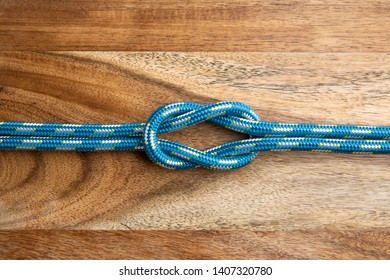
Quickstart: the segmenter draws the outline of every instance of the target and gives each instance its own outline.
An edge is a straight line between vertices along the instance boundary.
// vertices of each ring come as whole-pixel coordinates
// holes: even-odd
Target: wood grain
[[[87,153],[32,152],[8,151],[0,154],[0,229],[51,229],[214,230],[231,229],[266,231],[315,231],[319,232],[353,230],[373,231],[390,226],[390,159],[387,155],[369,156],[289,152],[262,153],[246,168],[230,172],[214,172],[198,169],[181,172],[166,170],[152,164],[144,154],[132,152]],[[142,121],[161,105],[177,101],[192,101],[206,103],[222,100],[242,101],[253,107],[265,121],[279,121],[390,125],[390,55],[375,53],[345,54],[335,53],[155,53],[113,52],[1,52],[0,57],[0,119],[6,121],[31,121],[91,123],[116,123]],[[243,136],[212,125],[205,124],[163,136],[196,148],[204,149]]]
[[[265,232],[243,231],[41,231],[0,231],[0,259],[390,259],[390,231],[381,229],[367,231],[358,230],[346,231],[291,231]]]
[[[52,1],[0,0],[0,50],[117,50],[140,51],[314,51],[327,52],[331,51],[344,52],[348,51],[383,52],[390,52],[390,2],[386,0],[376,0],[372,1],[310,0],[299,1],[293,0],[266,1],[252,0],[215,1],[139,0],[122,0],[106,1],[100,0]]]

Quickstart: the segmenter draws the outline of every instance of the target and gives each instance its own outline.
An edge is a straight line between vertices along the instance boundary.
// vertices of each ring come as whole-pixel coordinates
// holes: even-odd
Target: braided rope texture
[[[259,152],[268,151],[311,151],[362,154],[390,154],[390,126],[371,126],[337,125],[278,123],[261,121],[255,111],[243,103],[226,101],[207,105],[202,105],[195,103],[173,103],[162,107],[155,111],[146,123],[118,124],[67,124],[43,123],[0,122],[0,150],[30,150],[45,151],[49,150],[64,151],[145,151],[153,162],[165,168],[182,170],[201,166],[209,169],[218,170],[236,169],[246,165],[254,159]],[[249,139],[231,142],[205,151],[194,149],[175,142],[159,139],[158,135],[178,130],[201,123],[207,121],[247,135]]]

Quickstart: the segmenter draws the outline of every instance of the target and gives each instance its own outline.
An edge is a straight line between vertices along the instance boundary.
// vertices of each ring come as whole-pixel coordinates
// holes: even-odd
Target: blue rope
[[[311,151],[362,154],[390,154],[390,126],[366,126],[303,124],[263,122],[251,108],[244,104],[237,102],[220,102],[206,106],[194,103],[173,103],[162,107],[153,113],[146,123],[120,124],[66,124],[42,123],[0,122],[0,150],[31,150],[44,151],[48,150],[69,151],[145,151],[151,160],[155,163],[166,168],[181,170],[200,166],[216,170],[236,169],[248,164],[261,151]],[[229,143],[204,151],[200,151],[175,142],[159,139],[157,135],[178,130],[201,123],[207,121],[249,135],[248,139]]]

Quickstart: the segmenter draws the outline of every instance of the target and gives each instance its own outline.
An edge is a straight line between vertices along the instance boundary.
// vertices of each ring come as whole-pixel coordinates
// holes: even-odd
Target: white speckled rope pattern
[[[119,151],[127,150],[131,151],[144,150],[152,161],[161,166],[172,169],[186,169],[200,166],[216,170],[236,169],[247,164],[261,151],[284,151],[295,150],[363,154],[390,154],[390,126],[319,125],[263,122],[251,108],[244,104],[237,102],[220,102],[206,106],[194,103],[173,103],[162,107],[152,114],[147,123],[119,124],[68,124],[0,122],[0,150],[48,150],[71,151]],[[158,135],[198,124],[205,120],[248,135],[249,139],[228,143],[205,151],[201,151],[170,141],[159,139]]]

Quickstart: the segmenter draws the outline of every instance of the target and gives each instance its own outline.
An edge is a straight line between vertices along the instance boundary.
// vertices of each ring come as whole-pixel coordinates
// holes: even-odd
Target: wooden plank
[[[183,172],[166,170],[153,164],[142,152],[77,153],[4,151],[0,153],[0,228],[5,229],[104,229],[163,230],[174,229],[203,230],[240,229],[270,231],[301,230],[371,230],[390,227],[390,179],[389,175],[390,159],[387,155],[371,156],[288,152],[270,152],[259,155],[249,166],[233,172],[214,172],[200,168]],[[170,102],[187,101],[206,103],[223,100],[242,101],[253,107],[265,121],[331,123],[351,123],[381,125],[390,125],[390,54],[242,53],[143,53],[121,52],[2,52],[0,56],[0,119],[6,121],[85,123],[117,123],[143,121],[158,107]],[[244,137],[208,123],[163,136],[201,149]]]
[[[372,52],[390,52],[390,2],[386,0],[378,0],[370,1],[312,0],[298,1],[292,0],[270,1],[249,0],[219,1],[188,1],[166,0],[161,1],[145,0],[141,1],[127,0],[103,1],[104,0],[49,1],[1,0],[0,5],[0,50],[116,50],[147,51],[320,51],[353,52],[357,51]]]
[[[264,232],[242,231],[41,231],[0,231],[0,259],[7,259],[364,259],[390,259],[390,231],[377,229],[368,231],[296,231]]]

